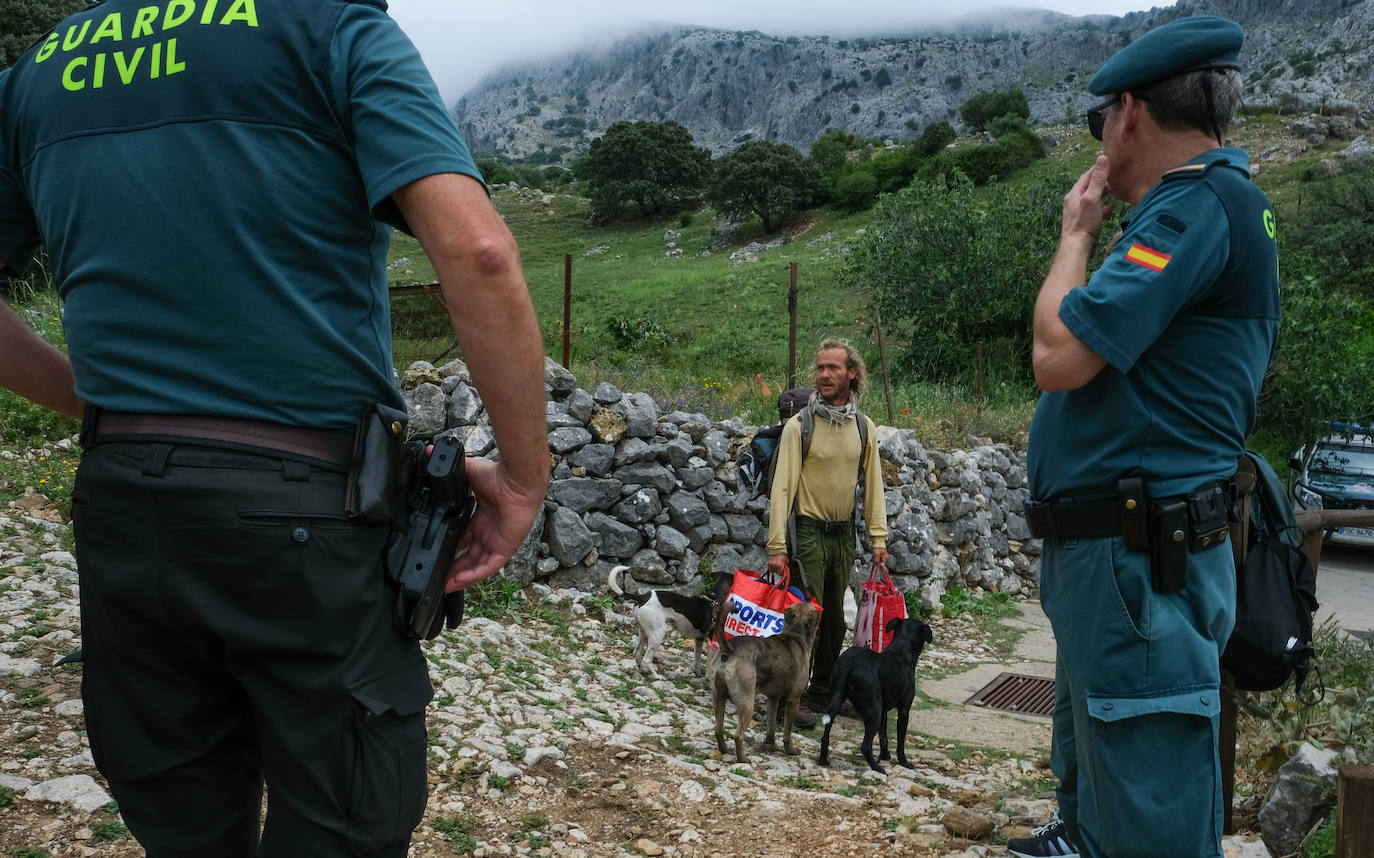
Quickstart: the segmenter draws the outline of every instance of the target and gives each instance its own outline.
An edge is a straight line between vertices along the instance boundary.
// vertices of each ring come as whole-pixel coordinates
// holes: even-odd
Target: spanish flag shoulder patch
[[[1171,256],[1138,243],[1133,243],[1125,255],[1126,260],[1157,272],[1163,271],[1171,259]]]

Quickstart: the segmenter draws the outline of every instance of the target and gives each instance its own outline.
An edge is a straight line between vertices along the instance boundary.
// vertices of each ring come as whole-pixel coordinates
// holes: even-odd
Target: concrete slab
[[[1053,679],[1055,651],[1054,640],[1049,621],[1036,601],[1016,603],[1023,616],[1003,620],[1003,624],[1025,630],[1012,655],[1002,662],[981,665],[935,680],[921,680],[920,688],[925,694],[949,704],[950,707],[913,713],[910,729],[935,738],[996,748],[1006,751],[1024,753],[1032,750],[1048,753],[1051,737],[1051,723],[1049,718],[992,710],[965,704],[966,700],[1002,673],[1008,672]]]

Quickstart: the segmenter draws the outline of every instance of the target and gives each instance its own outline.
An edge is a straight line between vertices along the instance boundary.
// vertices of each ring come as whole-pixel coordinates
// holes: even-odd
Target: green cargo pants
[[[343,516],[344,474],[277,457],[194,446],[144,442],[102,444],[86,451],[72,498],[82,610],[83,696],[93,759],[110,784],[126,823],[151,858],[314,858],[318,856],[404,856],[427,799],[424,709],[433,693],[417,642],[404,639],[392,628],[392,593],[379,566],[388,528],[356,524]],[[265,824],[259,818],[264,784],[268,798]]]
[[[822,608],[821,622],[813,649],[811,679],[803,699],[815,711],[822,709],[829,703],[831,674],[840,654],[845,647],[844,592],[849,585],[855,556],[855,537],[852,527],[836,533],[826,533],[815,527],[800,522],[795,525],[795,546],[792,560],[794,577],[800,569],[806,583],[805,596],[818,601]]]
[[[1220,711],[1219,657],[1234,624],[1235,598],[1234,561],[1229,543],[1189,556],[1189,581],[1183,590],[1163,595],[1152,590],[1149,553],[1128,551],[1120,538],[1046,541],[1041,566],[1041,601],[1057,639],[1056,694],[1051,765],[1060,782],[1058,792],[1061,814],[1083,858],[1221,858],[1223,804],[1217,738]]]

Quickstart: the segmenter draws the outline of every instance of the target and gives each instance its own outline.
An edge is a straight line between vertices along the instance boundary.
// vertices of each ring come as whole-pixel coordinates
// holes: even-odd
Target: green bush
[[[831,195],[834,203],[845,211],[855,212],[864,210],[872,206],[877,199],[879,184],[877,179],[870,170],[861,167],[857,167],[838,178],[833,187]]]
[[[1004,91],[982,92],[971,97],[960,107],[959,114],[961,120],[975,131],[987,130],[989,123],[996,118],[1010,114],[1029,120],[1030,113],[1028,103],[1022,91],[1017,88]]]
[[[993,138],[1001,138],[1012,132],[1028,128],[1026,120],[1017,114],[1005,114],[988,122],[987,131]]]
[[[957,172],[951,180],[916,180],[906,189],[880,198],[872,225],[855,246],[842,280],[873,295],[882,311],[891,349],[898,354],[897,363],[912,377],[928,381],[973,380],[980,346],[987,375],[1020,387],[1029,383],[1030,319],[1034,302],[1058,238],[1063,186],[1046,184],[1015,192],[980,196],[968,178]]]
[[[947,122],[942,121],[926,125],[916,143],[917,154],[928,157],[937,154],[956,139],[957,135],[952,126]]]
[[[927,176],[949,178],[958,173],[965,175],[976,185],[983,185],[993,181],[1005,179],[1044,156],[1045,145],[1028,126],[1008,132],[992,143],[962,147],[942,152],[929,162],[926,171]]]

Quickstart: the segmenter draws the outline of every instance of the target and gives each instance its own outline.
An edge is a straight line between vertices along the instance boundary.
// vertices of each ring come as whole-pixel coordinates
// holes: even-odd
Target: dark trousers
[[[808,703],[823,708],[829,702],[831,674],[841,652],[845,648],[844,593],[849,584],[855,556],[855,538],[853,530],[848,528],[836,533],[826,533],[815,527],[799,522],[795,528],[794,568],[799,567],[806,579],[806,597],[816,599],[822,607],[821,622],[813,649],[811,679],[804,698]]]
[[[379,565],[388,529],[351,522],[343,514],[344,474],[268,455],[159,443],[106,443],[86,451],[72,497],[82,609],[83,699],[93,758],[110,785],[125,822],[151,858],[404,856],[427,799],[424,709],[433,693],[419,647],[392,630],[392,595]],[[260,821],[263,787],[268,798],[265,822]]]

